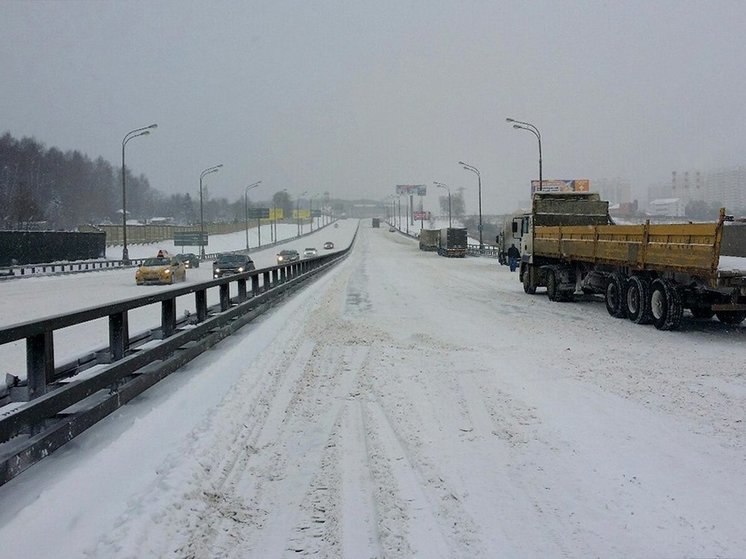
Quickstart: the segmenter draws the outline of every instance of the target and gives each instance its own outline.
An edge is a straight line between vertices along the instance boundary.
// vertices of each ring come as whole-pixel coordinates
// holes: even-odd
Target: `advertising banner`
[[[430,220],[430,212],[428,211],[415,211],[414,210],[413,215],[414,220]]]
[[[558,180],[556,179],[544,179],[542,182],[542,186],[541,191],[548,192],[589,192],[590,182],[588,179]],[[531,192],[533,193],[539,191],[539,180],[531,180]]]
[[[411,195],[426,196],[426,185],[396,185],[396,195]]]

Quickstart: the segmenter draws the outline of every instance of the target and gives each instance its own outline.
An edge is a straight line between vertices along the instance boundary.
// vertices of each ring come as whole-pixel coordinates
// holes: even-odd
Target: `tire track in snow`
[[[381,557],[380,535],[378,530],[379,516],[376,503],[373,497],[373,481],[370,469],[370,456],[366,423],[363,405],[359,399],[346,405],[345,421],[341,436],[343,453],[342,459],[343,517],[344,521],[342,547],[344,552],[342,557],[362,557],[366,556]]]
[[[179,525],[180,539],[185,540],[176,553],[185,557],[213,556],[227,553],[241,543],[245,526],[260,528],[265,525],[268,513],[261,503],[264,479],[274,480],[283,467],[273,439],[277,433],[282,416],[290,405],[294,390],[307,370],[316,350],[311,342],[288,346],[285,352],[277,357],[279,362],[269,362],[260,378],[271,378],[273,382],[265,383],[257,398],[244,400],[238,393],[233,399],[232,405],[224,410],[226,417],[215,428],[222,429],[230,426],[225,435],[220,437],[220,444],[214,446],[201,461],[205,466],[197,472],[191,485],[195,488],[186,498],[190,512],[186,526],[174,516]],[[257,471],[258,457],[271,455],[270,471],[258,476],[246,474]]]
[[[292,475],[305,478],[305,487],[285,497],[290,502],[275,504],[274,509],[283,509],[277,514],[289,516],[284,533],[280,530],[264,535],[262,543],[258,544],[257,549],[268,550],[266,556],[289,557],[315,555],[325,557],[341,557],[343,523],[345,516],[341,484],[344,469],[340,470],[339,464],[346,452],[343,443],[343,432],[347,407],[356,398],[355,385],[360,371],[368,355],[369,348],[364,346],[329,346],[330,354],[337,356],[336,370],[341,371],[343,379],[332,401],[324,403],[327,420],[323,422],[326,427],[313,435],[313,440],[308,441],[307,425],[299,432],[318,459],[310,459],[307,452],[303,465]],[[313,464],[313,468],[307,468],[309,462]]]
[[[128,512],[120,518],[113,533],[102,541],[91,554],[96,557],[124,556],[128,557],[163,556],[173,552],[172,546],[177,547],[179,556],[196,557],[209,550],[218,534],[218,522],[222,517],[237,522],[261,522],[262,512],[234,496],[234,487],[237,474],[245,469],[252,456],[258,452],[256,441],[282,377],[265,370],[257,375],[242,379],[220,408],[195,430],[179,453],[169,457],[159,470],[155,485],[133,502]],[[150,512],[154,505],[164,500],[163,493],[171,494],[169,509]],[[136,519],[147,513],[149,521],[143,524]],[[132,550],[126,555],[120,555],[121,550]]]
[[[313,360],[313,373],[306,374],[297,384],[298,389],[290,401],[277,434],[279,444],[275,462],[263,468],[266,473],[276,475],[272,484],[265,483],[258,503],[268,511],[263,529],[248,536],[230,552],[232,557],[294,557],[300,555],[317,555],[335,557],[341,548],[339,478],[339,460],[340,428],[345,406],[356,388],[361,370],[365,368],[373,341],[378,337],[375,332],[345,320],[339,315],[345,305],[350,268],[346,267],[347,272],[337,274],[305,326],[304,333],[325,357]],[[302,462],[288,463],[284,456],[303,456]]]
[[[448,543],[433,512],[438,507],[432,507],[415,466],[408,457],[405,449],[400,442],[384,411],[377,403],[369,402],[364,409],[371,435],[373,452],[371,456],[372,468],[378,485],[376,499],[379,503],[382,517],[380,531],[386,557],[411,557],[416,556],[434,558],[452,556]],[[415,542],[419,542],[422,547],[418,548]]]

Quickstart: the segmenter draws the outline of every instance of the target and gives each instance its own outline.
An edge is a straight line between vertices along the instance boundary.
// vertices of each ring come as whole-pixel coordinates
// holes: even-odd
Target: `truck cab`
[[[535,192],[532,197],[532,211],[520,217],[521,260],[519,277],[527,293],[533,293],[537,287],[546,286],[545,272],[554,262],[541,256],[535,256],[535,228],[545,226],[573,226],[613,224],[608,211],[609,202],[601,200],[599,193],[591,192]],[[563,267],[561,280],[563,284],[568,285],[575,282],[576,278]]]
[[[523,239],[528,232],[528,220],[531,218],[529,213],[522,212],[513,214],[504,220],[502,229],[496,238],[496,242],[498,249],[498,262],[503,265],[508,265],[507,251],[513,243],[518,249],[522,255],[525,251]]]

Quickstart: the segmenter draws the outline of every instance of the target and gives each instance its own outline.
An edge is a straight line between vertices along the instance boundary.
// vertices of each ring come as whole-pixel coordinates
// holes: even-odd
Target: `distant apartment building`
[[[728,168],[720,169],[707,173],[705,192],[707,197],[705,200],[712,202],[718,202],[724,205],[728,210],[746,210],[746,166]]]
[[[591,191],[599,193],[602,200],[608,200],[612,205],[619,204],[624,204],[632,202],[631,186],[627,180],[617,178],[613,179],[603,178],[601,179],[592,179],[590,182]]]
[[[692,170],[681,172],[673,171],[670,184],[658,184],[648,188],[648,198],[651,202],[662,199],[680,199],[685,205],[693,201],[704,201],[708,203],[718,203],[724,205],[729,211],[746,210],[746,166],[723,168],[705,172],[698,170]]]
[[[704,200],[706,196],[705,180],[703,174],[699,171],[695,170],[693,171],[686,171],[682,173],[675,171],[672,172],[671,188],[671,197],[681,199],[685,204],[695,200]]]

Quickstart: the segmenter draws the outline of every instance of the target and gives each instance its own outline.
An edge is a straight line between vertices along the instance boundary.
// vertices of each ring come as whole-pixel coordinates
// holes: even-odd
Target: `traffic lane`
[[[206,261],[198,268],[188,269],[186,282],[169,285],[152,285],[136,286],[134,276],[136,268],[104,270],[79,274],[40,277],[0,283],[0,327],[70,312],[131,298],[156,293],[212,279],[212,262]],[[276,266],[276,253],[283,248],[293,248],[301,252],[307,246],[315,246],[324,252],[321,248],[326,241],[335,242],[335,250],[341,250],[347,247],[353,238],[358,220],[341,220],[338,227],[329,226],[302,238],[292,240],[274,247],[249,252],[257,268]]]
[[[302,259],[305,248],[316,248],[320,255],[336,252],[346,249],[351,243],[358,225],[358,220],[348,219],[337,221],[338,227],[331,225],[323,229],[315,231],[309,235],[291,240],[267,250],[251,251],[250,254],[257,268],[269,267],[277,264],[276,256],[281,250],[292,249],[297,250]],[[335,248],[331,250],[322,249],[325,242],[333,242]]]

